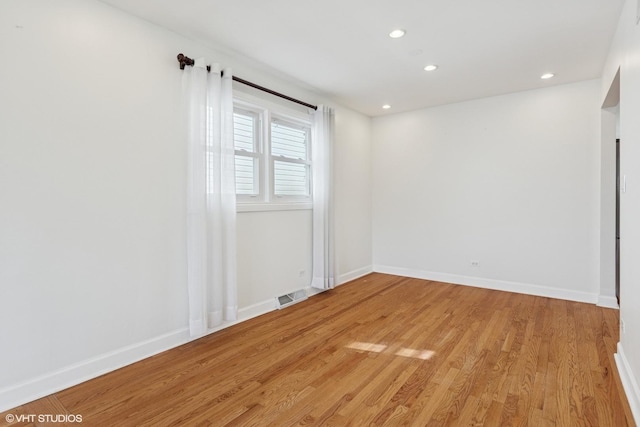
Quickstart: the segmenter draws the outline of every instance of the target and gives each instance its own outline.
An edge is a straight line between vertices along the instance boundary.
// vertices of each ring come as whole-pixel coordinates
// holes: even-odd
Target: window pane
[[[274,163],[274,191],[275,195],[284,196],[309,196],[308,166],[304,164],[286,162],[275,160]]]
[[[290,158],[307,160],[308,129],[299,127],[276,121],[271,123],[271,151],[272,155],[278,155],[285,156]]]
[[[234,142],[236,150],[243,150],[251,152],[256,152],[256,127],[257,117],[248,113],[247,114],[236,111],[234,114]]]
[[[236,194],[254,195],[259,193],[257,184],[258,170],[258,164],[257,159],[251,157],[236,155],[235,158]]]

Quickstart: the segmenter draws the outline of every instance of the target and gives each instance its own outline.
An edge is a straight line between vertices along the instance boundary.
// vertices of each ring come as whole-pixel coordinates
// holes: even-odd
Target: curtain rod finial
[[[192,59],[187,57],[184,54],[180,53],[177,55],[177,59],[180,64],[180,69],[184,70],[185,65],[193,66],[196,62]]]

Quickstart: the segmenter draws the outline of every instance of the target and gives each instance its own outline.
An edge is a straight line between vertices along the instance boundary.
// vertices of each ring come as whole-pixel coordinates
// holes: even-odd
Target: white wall
[[[616,73],[620,68],[620,122],[619,129],[621,141],[621,174],[626,176],[626,193],[621,194],[621,249],[620,318],[625,327],[620,333],[620,342],[616,359],[636,422],[640,423],[640,266],[637,259],[640,252],[640,176],[640,100],[640,26],[636,25],[638,8],[636,0],[627,0],[623,9],[615,38],[612,44],[604,70],[601,94],[601,103],[605,100]]]
[[[371,200],[372,196],[371,181],[371,120],[361,120],[358,114],[344,108],[337,108],[336,113],[336,144],[334,152],[335,219],[337,270],[340,283],[359,277],[372,271],[372,211]]]
[[[599,157],[600,121],[599,81],[589,81],[449,105],[373,119],[373,257],[375,270],[446,281],[585,301],[596,302],[599,291]],[[481,263],[478,267],[471,266],[472,259]]]
[[[327,102],[320,96],[244,59],[229,57],[93,0],[7,0],[0,2],[0,52],[7,62],[0,69],[0,296],[0,411],[181,343],[188,339],[185,246],[185,146],[182,138],[180,100],[181,73],[175,58],[180,51],[192,57],[204,56],[231,66],[237,75],[313,103]],[[275,295],[301,286],[300,270],[310,268],[310,211],[243,213],[238,217],[239,299],[244,315],[253,315],[271,304]],[[357,246],[342,238],[337,243],[339,276],[371,270],[370,214],[369,118],[337,106],[336,177],[340,189],[336,202],[336,221],[341,231],[348,230],[348,237],[361,243]]]
[[[275,303],[274,297],[288,293],[294,290],[309,287],[311,274],[312,210],[295,210],[280,212],[239,212],[237,217],[238,251],[238,299],[240,307],[248,307],[256,304],[267,303],[273,307]]]
[[[7,1],[0,3],[0,50],[13,64],[0,70],[2,89],[0,100],[0,282],[2,350],[0,354],[0,384],[6,388],[91,358],[186,326],[187,297],[183,289],[185,271],[184,216],[185,157],[180,134],[180,71],[174,66],[173,53],[183,44],[180,39],[168,36],[148,25],[141,25],[98,3],[77,1]]]

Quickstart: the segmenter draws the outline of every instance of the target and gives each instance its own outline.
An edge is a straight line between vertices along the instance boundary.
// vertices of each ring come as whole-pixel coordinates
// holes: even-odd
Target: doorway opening
[[[622,139],[620,133],[620,70],[618,69],[602,106],[601,115],[601,134],[600,221],[600,294],[598,300],[598,305],[614,308],[618,308],[623,297],[620,284],[621,280],[620,268],[621,242],[624,232],[624,227],[620,220],[620,193],[621,189],[620,166],[622,161],[620,146]]]

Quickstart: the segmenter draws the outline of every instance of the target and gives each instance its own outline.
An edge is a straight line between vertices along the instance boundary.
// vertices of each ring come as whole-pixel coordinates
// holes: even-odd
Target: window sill
[[[243,212],[256,212],[279,211],[304,210],[312,210],[313,206],[311,202],[301,202],[297,203],[236,203],[236,212],[240,213]]]

